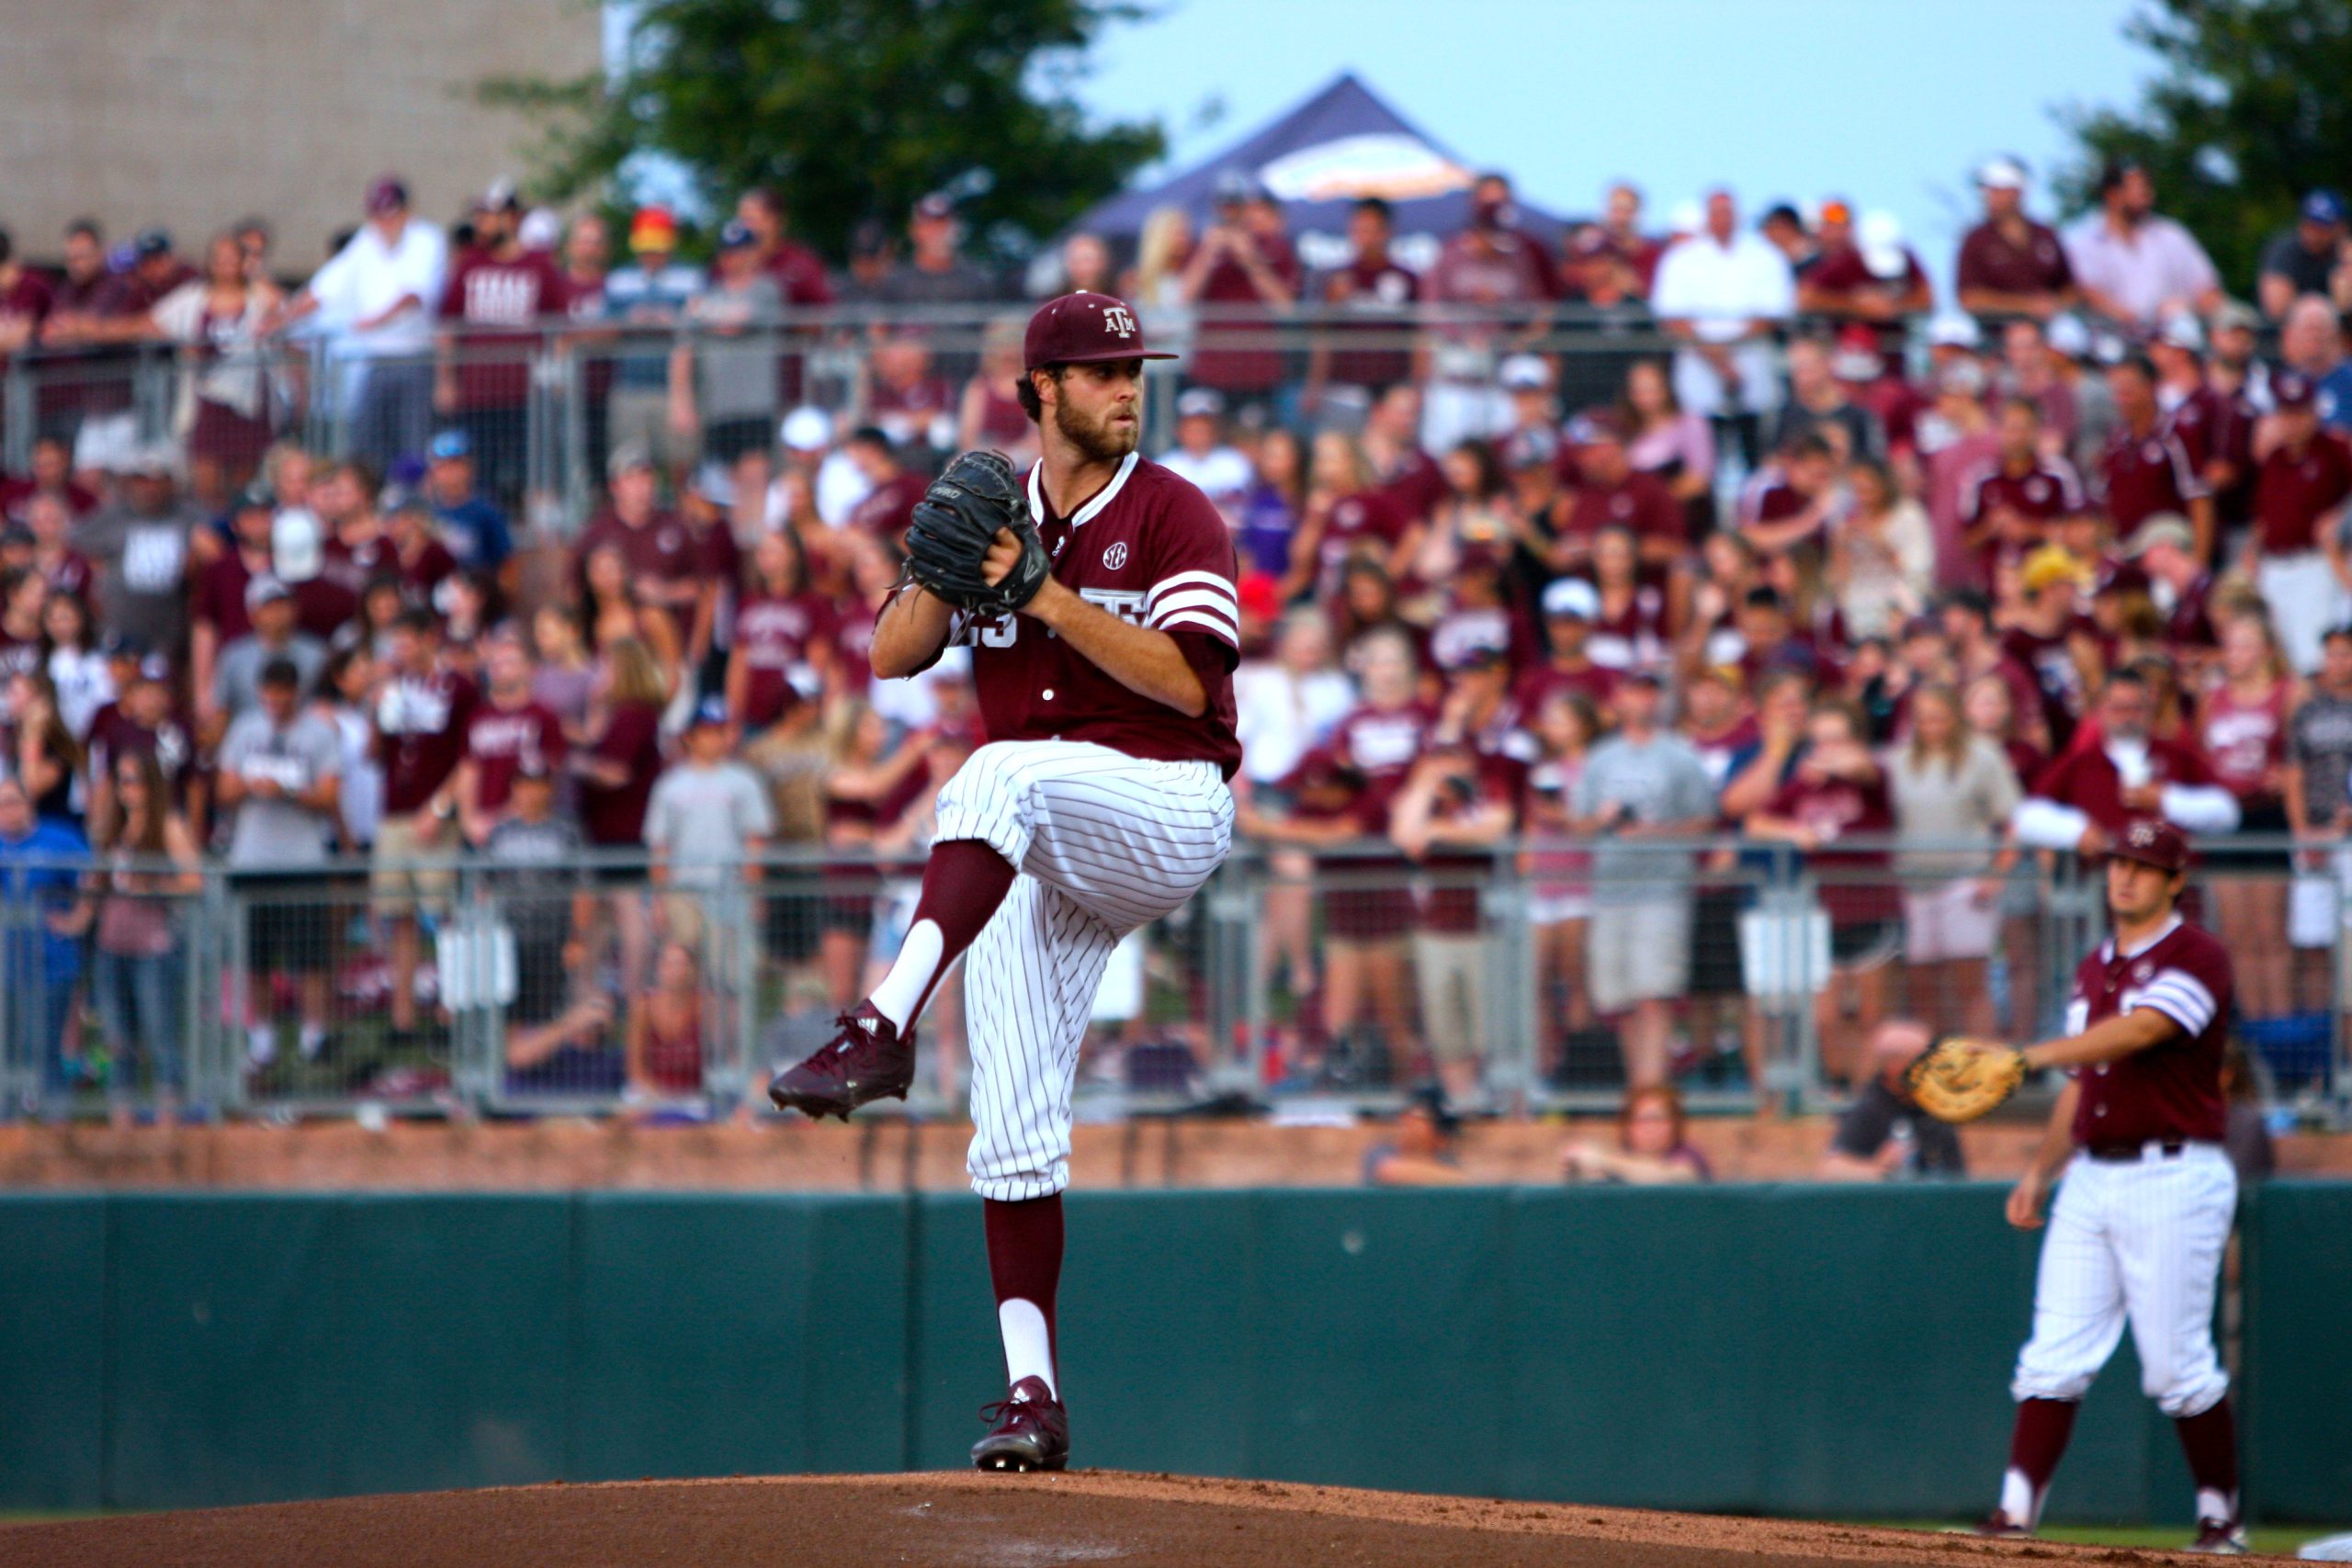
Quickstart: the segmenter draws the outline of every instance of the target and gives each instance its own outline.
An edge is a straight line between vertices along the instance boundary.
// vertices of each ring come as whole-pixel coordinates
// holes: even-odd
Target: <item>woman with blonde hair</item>
[[[583,836],[591,849],[614,853],[644,853],[644,820],[652,787],[664,766],[660,745],[661,715],[669,696],[662,673],[644,642],[623,637],[604,648],[591,712],[589,743],[571,753],[567,765],[579,783],[580,815]],[[623,863],[597,867],[596,878],[612,891],[610,904],[620,952],[622,995],[635,997],[642,987],[650,956],[650,925],[645,902],[647,873],[643,865]]]
[[[1899,861],[1904,879],[1904,977],[1910,1010],[1938,1031],[1989,1035],[1996,1031],[1988,976],[1990,955],[1999,935],[2002,895],[2018,853],[2005,843],[2007,821],[2021,796],[2020,784],[2007,756],[1993,740],[1969,731],[1958,692],[1945,684],[1921,686],[1910,696],[1908,739],[1887,754],[1887,778],[1899,839],[1923,844],[1980,843],[1979,850],[1907,849]]]
[[[2267,618],[2245,614],[2222,625],[2216,681],[2198,705],[2195,737],[2219,782],[2230,790],[2241,807],[2240,833],[2281,839],[2291,830],[2283,802],[2289,716],[2296,704],[2295,685]],[[2214,896],[2214,927],[2237,958],[2240,1010],[2246,1019],[2273,1019],[2292,1012],[2292,955],[2287,926],[2290,855],[2282,846],[2224,849],[2206,857],[2205,866]]]

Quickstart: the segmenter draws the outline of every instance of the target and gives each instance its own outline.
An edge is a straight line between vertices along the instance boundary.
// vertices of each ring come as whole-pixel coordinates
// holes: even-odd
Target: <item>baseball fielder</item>
[[[2039,1263],[2031,1337],[2019,1355],[2011,1389],[2018,1404],[2010,1460],[1986,1534],[2030,1535],[2085,1393],[2130,1325],[2141,1363],[2143,1388],[2175,1421],[2195,1483],[2199,1537],[2190,1550],[2221,1555],[2245,1552],[2233,1426],[2211,1330],[2217,1280],[2236,1203],[2236,1177],[2222,1147],[2226,1111],[2220,1077],[2233,991],[2231,960],[2219,942],[2177,915],[2189,850],[2180,829],[2146,817],[2126,823],[2108,852],[2107,884],[2114,933],[2078,966],[2064,1037],[2027,1048],[2022,1066],[2073,1069],[2032,1164],[2007,1201],[2010,1224],[2038,1229],[2051,1182],[2064,1171]]]
[[[965,454],[930,490],[908,534],[910,578],[879,613],[870,658],[876,677],[906,677],[929,666],[950,642],[968,642],[988,737],[939,795],[938,830],[908,937],[889,973],[829,1045],[774,1081],[775,1103],[819,1117],[905,1092],[913,1077],[916,1022],[946,968],[970,947],[965,985],[972,1056],[970,1179],[980,1196],[1010,1389],[972,1455],[980,1469],[1062,1469],[1069,1448],[1055,1364],[1055,1298],[1061,1261],[1074,1068],[1106,960],[1123,934],[1181,908],[1228,853],[1235,808],[1226,783],[1240,761],[1230,677],[1239,652],[1235,555],[1227,525],[1200,490],[1138,455],[1143,360],[1152,357],[1133,311],[1109,295],[1079,291],[1043,305],[1026,328],[1022,405],[1041,428],[1041,458],[1022,480],[994,454]]]

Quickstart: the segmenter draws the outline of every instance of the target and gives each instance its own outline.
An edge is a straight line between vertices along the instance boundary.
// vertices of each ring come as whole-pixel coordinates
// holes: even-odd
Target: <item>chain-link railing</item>
[[[1613,1109],[1629,1084],[1674,1081],[1696,1110],[1823,1109],[1872,1072],[1871,1034],[1892,1019],[2025,1041],[2058,1030],[2075,964],[2106,932],[2100,880],[2071,855],[2030,856],[2002,874],[1985,851],[1855,840],[1827,866],[1755,841],[1527,840],[1415,863],[1371,841],[1306,855],[1244,845],[1184,910],[1132,936],[1110,964],[1080,1066],[1076,1104],[1083,1117],[1272,1111],[1298,1120],[1392,1108],[1417,1084],[1439,1081],[1458,1105],[1505,1113]],[[768,1076],[818,1047],[887,966],[910,919],[922,868],[845,851],[775,852],[750,865],[664,868],[616,852],[561,864],[448,859],[397,870],[355,863],[280,872],[0,860],[0,1092],[11,1115],[605,1114],[693,1120],[765,1113]],[[2238,840],[2193,878],[2189,914],[2219,932],[2238,964],[2237,1033],[2252,1072],[2288,1106],[2340,1119],[2352,1086],[2352,908],[2343,855]],[[923,1023],[921,1076],[901,1114],[960,1114],[969,1064],[959,990],[951,979]]]

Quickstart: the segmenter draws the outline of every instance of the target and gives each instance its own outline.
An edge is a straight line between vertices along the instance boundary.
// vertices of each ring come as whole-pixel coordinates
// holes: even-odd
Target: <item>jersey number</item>
[[[1082,599],[1131,624],[1140,626],[1145,624],[1146,595],[1138,592],[1090,589],[1080,589],[1079,593]],[[977,624],[975,639],[979,646],[994,649],[1005,649],[1014,646],[1019,637],[1020,620],[1019,615],[1006,615]]]

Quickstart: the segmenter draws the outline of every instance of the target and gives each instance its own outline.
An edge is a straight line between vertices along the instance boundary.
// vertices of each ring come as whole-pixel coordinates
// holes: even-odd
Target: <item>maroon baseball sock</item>
[[[1058,1384],[1055,1363],[1056,1297],[1064,1248],[1062,1201],[1058,1193],[1039,1199],[1008,1201],[984,1201],[985,1234],[1010,1384],[1032,1376],[1042,1378],[1058,1400]]]
[[[2201,1414],[2176,1418],[2177,1430],[2199,1495],[2198,1510],[2200,1518],[2216,1517],[2235,1521],[2239,1476],[2233,1418],[2226,1396]]]
[[[920,1018],[941,977],[977,937],[1002,902],[1017,873],[995,849],[978,840],[952,840],[934,845],[925,869],[920,897],[906,940],[893,966],[868,999],[903,1033]]]
[[[2001,1509],[2011,1522],[2030,1529],[2037,1525],[2042,1501],[2069,1438],[2079,1407],[2078,1402],[2036,1398],[2020,1401],[2017,1410],[2008,1470],[2004,1481]]]

